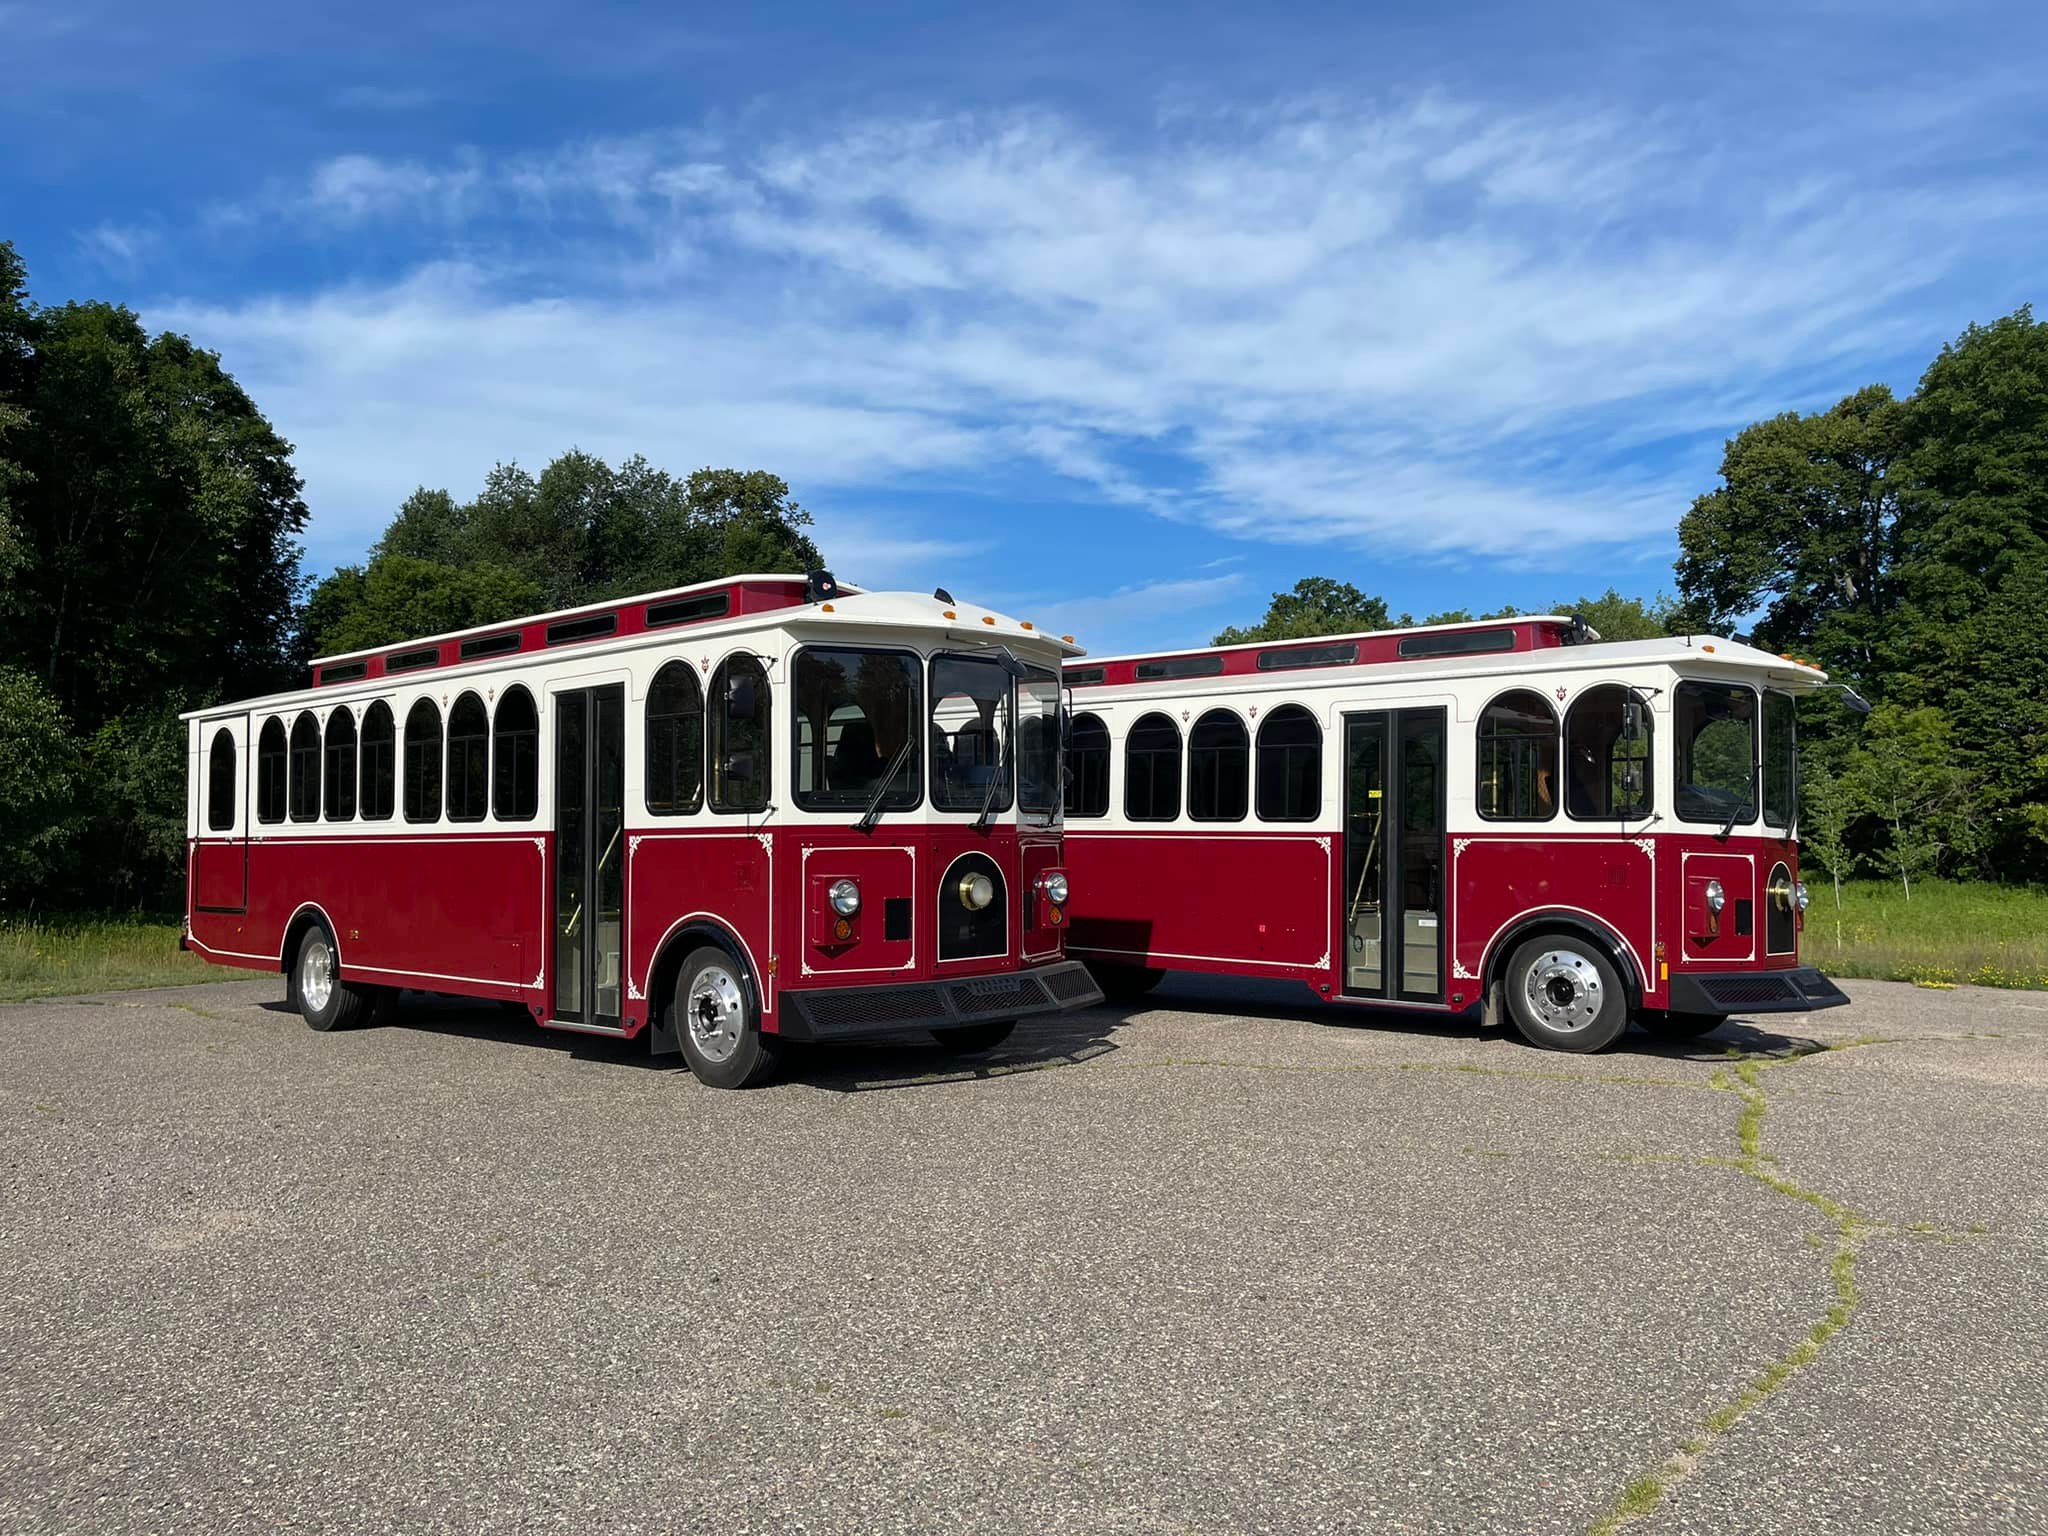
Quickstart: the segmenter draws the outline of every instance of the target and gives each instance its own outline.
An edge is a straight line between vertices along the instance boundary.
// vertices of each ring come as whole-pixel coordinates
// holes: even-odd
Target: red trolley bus
[[[1071,662],[1067,855],[1075,891],[1068,945],[1113,996],[1138,994],[1171,968],[1299,981],[1333,1002],[1506,1016],[1535,1044],[1580,1052],[1609,1045],[1631,1020],[1681,1038],[1715,1028],[1728,1014],[1829,1008],[1848,999],[1798,954],[1806,892],[1798,877],[1796,695],[1828,684],[1818,668],[1710,636],[1605,644],[1579,620],[1551,616]]]
[[[505,1000],[548,1027],[651,1040],[656,1053],[679,1052],[706,1083],[734,1088],[765,1078],[783,1041],[926,1030],[959,1050],[992,1047],[1022,1018],[1099,1001],[1087,971],[1063,955],[1068,887],[1062,860],[1060,666],[1075,647],[1032,626],[946,597],[863,592],[813,576],[747,576],[318,660],[309,689],[189,714],[187,946],[212,962],[285,973],[291,997],[315,1029],[351,1023],[400,987]]]

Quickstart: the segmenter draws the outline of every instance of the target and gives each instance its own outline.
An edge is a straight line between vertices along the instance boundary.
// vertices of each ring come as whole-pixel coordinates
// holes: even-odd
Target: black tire
[[[358,986],[341,980],[338,974],[338,947],[324,924],[316,922],[302,935],[288,980],[291,997],[309,1028],[322,1032],[354,1028],[368,1021],[373,1009],[378,989]]]
[[[1637,1020],[1650,1034],[1669,1040],[1691,1040],[1708,1034],[1726,1022],[1728,1015],[1675,1013],[1664,1010],[1646,1009],[1638,1011]]]
[[[754,987],[743,966],[723,949],[706,945],[689,954],[680,971],[673,1000],[675,1032],[691,1072],[709,1087],[739,1089],[762,1084],[773,1075],[779,1059],[779,1042],[763,1035],[759,1026],[759,1010]]]
[[[930,1031],[932,1037],[940,1049],[950,1054],[965,1055],[982,1053],[1001,1045],[1012,1033],[1016,1026],[1016,1020],[1004,1020]]]
[[[1511,1017],[1524,1039],[1542,1048],[1578,1053],[1596,1052],[1609,1046],[1625,1032],[1629,1019],[1629,1002],[1614,963],[1597,943],[1575,935],[1555,934],[1532,938],[1516,948],[1501,979]]]
[[[1164,970],[1160,969],[1089,961],[1085,965],[1109,1002],[1118,1003],[1135,1001],[1151,992],[1165,976]]]

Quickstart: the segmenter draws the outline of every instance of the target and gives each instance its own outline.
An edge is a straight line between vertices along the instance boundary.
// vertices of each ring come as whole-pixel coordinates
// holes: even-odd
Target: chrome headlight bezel
[[[840,916],[850,918],[857,915],[861,907],[861,895],[858,883],[850,878],[841,878],[830,886],[827,893],[828,901],[833,911]]]
[[[1703,899],[1708,912],[1716,917],[1724,910],[1726,903],[1725,889],[1718,879],[1710,879],[1706,884],[1703,891]]]
[[[989,875],[980,871],[971,871],[960,878],[956,890],[962,906],[969,912],[980,912],[987,909],[995,900],[995,882]]]
[[[1801,880],[1794,883],[1793,902],[1796,911],[1802,913],[1807,910],[1810,903],[1810,891],[1805,881]]]
[[[1049,903],[1055,906],[1064,906],[1069,899],[1070,887],[1068,878],[1064,872],[1053,871],[1048,873],[1041,878],[1040,885],[1042,891]]]

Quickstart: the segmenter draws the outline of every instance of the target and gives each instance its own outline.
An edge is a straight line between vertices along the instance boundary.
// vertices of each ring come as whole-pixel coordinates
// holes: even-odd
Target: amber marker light
[[[994,626],[995,622],[994,616],[985,615],[981,617],[981,622],[989,626]]]
[[[851,937],[851,922],[844,918],[839,918],[835,922],[833,931],[836,939],[843,941]]]
[[[827,613],[836,612],[833,604],[829,603],[825,603],[820,606],[822,611]]]
[[[1020,627],[1026,631],[1032,631],[1034,627],[1030,621],[1020,621]]]
[[[956,611],[951,609],[947,609],[943,611],[943,616],[949,620],[957,619],[958,616]]]
[[[1065,634],[1060,637],[1064,643],[1073,644],[1076,638],[1071,634]]]

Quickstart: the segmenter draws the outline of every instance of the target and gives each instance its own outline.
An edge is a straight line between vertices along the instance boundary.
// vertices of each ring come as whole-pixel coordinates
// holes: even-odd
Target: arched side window
[[[310,822],[318,819],[320,811],[320,777],[321,755],[320,726],[311,711],[303,711],[296,719],[291,731],[289,774],[289,815],[293,822]]]
[[[1188,814],[1191,820],[1211,822],[1243,821],[1248,809],[1250,786],[1250,738],[1244,723],[1233,711],[1218,708],[1208,711],[1195,722],[1188,740]]]
[[[1652,731],[1650,710],[1627,688],[1615,683],[1588,688],[1570,705],[1566,722],[1566,811],[1571,818],[1588,820],[1631,819],[1647,815],[1653,802]]]
[[[1172,718],[1162,713],[1151,713],[1138,720],[1127,735],[1125,750],[1125,814],[1132,821],[1171,821],[1179,815],[1181,763],[1181,734]]]
[[[207,823],[209,830],[222,831],[232,829],[235,819],[236,751],[232,730],[224,727],[216,731],[210,744]]]
[[[1107,816],[1110,804],[1111,743],[1108,726],[1098,715],[1083,713],[1073,718],[1068,751],[1068,764],[1071,776],[1066,811],[1068,819]]]
[[[257,757],[256,804],[258,822],[270,824],[283,822],[287,811],[287,740],[285,728],[280,718],[272,717],[266,721],[260,734]]]
[[[352,820],[355,813],[357,777],[357,733],[352,711],[344,706],[335,709],[328,718],[325,729],[325,816],[330,821]]]
[[[1257,757],[1257,813],[1259,820],[1273,822],[1313,821],[1320,813],[1322,800],[1320,776],[1322,741],[1320,729],[1313,715],[1301,705],[1287,704],[1273,709],[1259,724]]]
[[[513,685],[498,701],[492,727],[493,779],[492,803],[494,813],[500,821],[531,821],[538,809],[538,749],[539,733],[537,711],[531,694],[522,686]]]
[[[371,704],[362,720],[359,755],[360,772],[359,813],[366,820],[385,820],[392,816],[395,803],[395,724],[390,704],[380,700]]]
[[[702,691],[694,668],[687,661],[677,660],[666,663],[657,673],[648,694],[645,709],[645,802],[650,815],[681,815],[695,812],[702,806],[704,771],[704,715]]]
[[[1530,690],[1514,690],[1498,696],[1483,709],[1477,725],[1476,807],[1481,818],[1546,821],[1556,816],[1560,729],[1554,710],[1542,695]]]
[[[449,714],[447,742],[446,805],[448,820],[462,822],[480,821],[487,815],[489,784],[488,764],[489,725],[484,703],[475,692],[465,692],[457,699]]]
[[[422,697],[412,707],[405,722],[403,793],[404,815],[407,822],[424,823],[439,821],[442,810],[442,730],[439,710],[432,700]]]
[[[722,662],[713,674],[711,693],[712,709],[709,732],[711,793],[710,800],[713,811],[729,813],[758,812],[768,807],[771,787],[771,697],[765,669],[758,656],[738,652]]]

